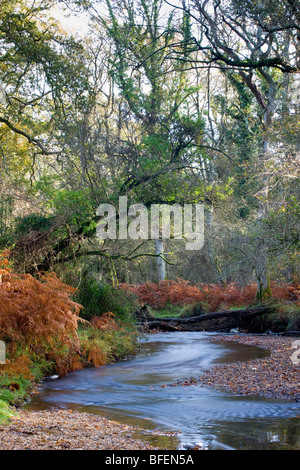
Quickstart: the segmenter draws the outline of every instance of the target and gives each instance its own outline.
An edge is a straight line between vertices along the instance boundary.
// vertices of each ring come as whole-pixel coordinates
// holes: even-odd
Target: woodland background
[[[299,202],[300,16],[298,0],[193,0],[187,1],[99,0],[2,0],[0,6],[0,205],[1,295],[1,336],[13,344],[22,338],[35,349],[41,346],[30,336],[44,317],[30,317],[33,307],[24,314],[24,299],[18,303],[17,292],[33,296],[42,287],[37,282],[69,298],[58,301],[68,306],[65,310],[86,320],[105,314],[104,320],[115,328],[111,313],[124,322],[141,302],[160,308],[201,302],[204,311],[248,305],[274,297],[289,305],[284,315],[291,315],[293,327],[297,329],[299,313]],[[156,244],[151,240],[100,240],[96,238],[97,208],[102,202],[118,205],[119,196],[128,196],[128,204],[205,204],[205,245],[201,251],[186,251],[184,240],[167,240]],[[77,317],[60,318],[57,311],[56,329],[45,335],[77,329]],[[50,303],[39,297],[37,311],[49,316]],[[19,316],[12,328],[12,310],[14,303]]]

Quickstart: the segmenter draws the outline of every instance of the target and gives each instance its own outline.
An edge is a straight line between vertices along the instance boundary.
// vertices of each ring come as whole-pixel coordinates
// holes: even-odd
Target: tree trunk
[[[155,239],[155,253],[157,256],[156,260],[157,262],[157,276],[158,282],[159,282],[166,279],[166,264],[164,260],[160,255],[164,256],[164,247],[163,240],[159,239]]]
[[[258,230],[255,249],[256,252],[255,257],[254,268],[256,276],[257,286],[257,297],[260,301],[271,294],[269,281],[267,264],[268,260],[267,251],[268,253],[267,242],[263,230],[263,222],[268,210],[269,186],[268,165],[270,138],[269,136],[275,104],[277,90],[277,86],[270,74],[260,70],[260,72],[268,86],[268,93],[266,98],[265,98],[252,79],[252,74],[245,75],[245,72],[240,72],[240,75],[253,94],[259,106],[263,113],[263,133],[262,144],[261,173],[263,176],[262,187],[259,196],[259,206],[257,218],[257,228]]]

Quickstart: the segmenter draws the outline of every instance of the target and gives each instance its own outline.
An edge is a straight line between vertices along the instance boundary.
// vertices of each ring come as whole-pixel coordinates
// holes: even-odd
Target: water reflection
[[[269,353],[260,348],[238,344],[207,341],[206,334],[198,332],[152,334],[144,339],[142,351],[137,357],[104,367],[75,372],[56,381],[43,383],[39,394],[34,397],[30,405],[31,408],[67,407],[84,411],[100,413],[110,418],[130,424],[138,424],[149,429],[157,428],[162,430],[179,431],[177,438],[168,440],[168,448],[173,444],[180,448],[197,444],[207,449],[299,449],[299,426],[296,416],[299,415],[300,407],[298,403],[272,399],[236,396],[226,392],[200,386],[180,387],[173,386],[177,380],[200,375],[202,370],[223,362],[240,361],[264,356]]]

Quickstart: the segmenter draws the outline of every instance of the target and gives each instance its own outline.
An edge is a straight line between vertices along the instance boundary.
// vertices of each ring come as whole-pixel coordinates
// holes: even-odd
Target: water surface
[[[231,393],[197,385],[187,387],[171,385],[185,378],[198,377],[203,370],[218,364],[264,357],[269,353],[263,349],[252,346],[226,342],[207,341],[209,334],[200,332],[170,332],[150,335],[143,339],[141,351],[136,357],[103,367],[87,369],[72,373],[57,380],[44,382],[41,386],[40,391],[27,406],[32,409],[44,409],[53,407],[70,408],[87,412],[98,413],[124,423],[137,424],[150,429],[157,429],[176,432],[176,439],[168,443],[180,449],[197,444],[206,449],[263,449],[292,450],[300,449],[299,420],[300,404],[295,402],[257,397],[236,396]]]

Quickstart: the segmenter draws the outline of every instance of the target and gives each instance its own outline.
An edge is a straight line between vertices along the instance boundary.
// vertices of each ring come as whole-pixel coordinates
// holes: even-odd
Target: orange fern
[[[114,318],[115,315],[111,312],[107,312],[98,317],[96,316],[91,319],[90,324],[98,329],[103,330],[119,330],[120,328],[116,324]]]
[[[63,341],[71,336],[77,339],[77,330],[79,318],[79,313],[82,306],[71,300],[70,295],[75,292],[75,289],[61,282],[54,273],[46,274],[40,274],[40,281],[29,274],[18,274],[11,272],[10,268],[6,267],[1,270],[2,275],[0,285],[0,337],[9,343],[10,347],[18,342],[24,342],[29,347],[34,347],[44,340],[50,341],[55,337],[59,341]],[[2,255],[2,265],[4,258]]]

